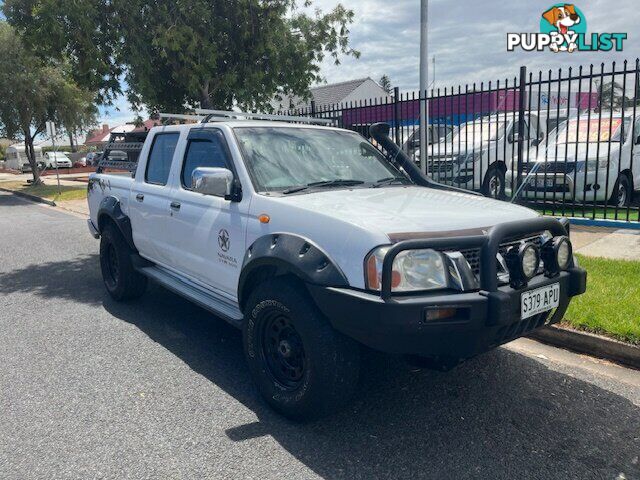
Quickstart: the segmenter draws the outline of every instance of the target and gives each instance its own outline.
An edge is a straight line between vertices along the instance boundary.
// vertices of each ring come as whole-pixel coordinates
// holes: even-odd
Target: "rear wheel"
[[[133,251],[126,242],[116,227],[111,224],[106,226],[102,233],[100,247],[100,262],[103,281],[108,292],[114,299],[120,301],[137,298],[144,294],[147,284],[147,278],[135,270],[131,258]]]
[[[260,393],[270,406],[283,415],[294,420],[309,420],[334,412],[346,404],[355,392],[359,369],[359,345],[351,339],[334,330],[314,304],[301,284],[284,279],[276,279],[259,285],[251,294],[247,304],[246,318],[243,333],[245,352],[250,371]]]
[[[618,207],[627,207],[632,203],[633,189],[629,177],[625,174],[621,174],[618,178],[614,187],[610,203]]]
[[[501,199],[505,199],[505,174],[503,170],[494,166],[489,169],[484,180],[482,190],[482,194],[486,196]]]

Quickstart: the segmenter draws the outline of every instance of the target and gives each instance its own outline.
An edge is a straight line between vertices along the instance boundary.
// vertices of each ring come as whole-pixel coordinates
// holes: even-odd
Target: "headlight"
[[[393,261],[391,282],[392,292],[404,292],[439,289],[448,287],[447,274],[447,260],[444,254],[430,249],[410,250],[399,252]],[[386,246],[375,249],[370,253],[365,261],[365,278],[367,288],[373,290],[381,290],[383,260],[390,247]]]

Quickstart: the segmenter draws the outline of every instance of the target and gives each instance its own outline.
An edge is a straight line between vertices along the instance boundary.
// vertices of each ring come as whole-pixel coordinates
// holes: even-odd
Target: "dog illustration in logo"
[[[558,34],[552,34],[555,38],[550,47],[553,52],[564,51],[573,52],[577,47],[575,41],[569,41],[565,35],[577,35],[570,28],[581,22],[581,18],[577,13],[574,5],[570,4],[565,4],[562,6],[554,6],[541,15],[545,19],[558,30]]]

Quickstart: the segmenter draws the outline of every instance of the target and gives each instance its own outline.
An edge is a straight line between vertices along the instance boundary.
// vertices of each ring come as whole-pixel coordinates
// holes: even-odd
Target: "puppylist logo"
[[[627,33],[595,33],[587,34],[587,24],[586,17],[580,9],[572,4],[559,3],[552,6],[543,12],[540,21],[540,33],[507,33],[507,51],[513,51],[517,47],[527,51],[541,51],[548,50],[556,53],[561,52],[572,53],[576,51],[622,51],[624,42],[627,38]]]

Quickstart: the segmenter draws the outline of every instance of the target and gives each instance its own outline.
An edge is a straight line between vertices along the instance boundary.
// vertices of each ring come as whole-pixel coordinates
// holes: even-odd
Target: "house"
[[[317,86],[310,89],[310,98],[306,100],[298,96],[283,96],[282,99],[275,99],[270,103],[275,111],[310,108],[312,99],[314,101],[315,107],[320,109],[332,106],[338,107],[348,105],[352,103],[369,102],[375,99],[379,99],[387,100],[390,96],[379,84],[369,77],[337,83]]]
[[[108,124],[103,124],[101,128],[90,132],[87,136],[84,145],[101,150],[109,140],[112,133],[144,132],[149,130],[155,126],[161,125],[161,121],[158,119],[148,119],[138,126],[136,126],[134,122],[128,123],[111,128]]]

